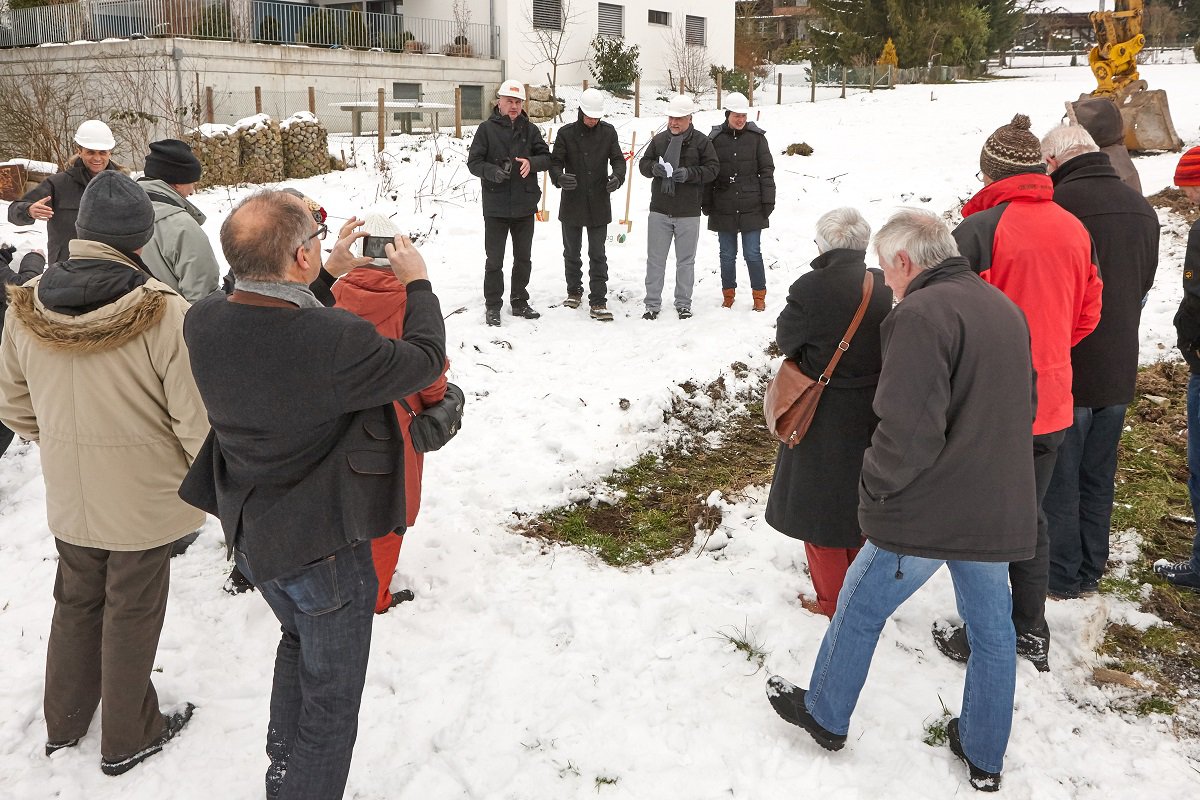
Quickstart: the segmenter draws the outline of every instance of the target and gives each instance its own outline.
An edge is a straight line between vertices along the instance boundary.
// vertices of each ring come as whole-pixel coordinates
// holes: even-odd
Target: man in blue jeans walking
[[[252,195],[237,206],[221,228],[221,245],[235,279],[234,292],[208,297],[191,307],[183,326],[192,369],[211,422],[211,432],[178,492],[186,501],[218,517],[240,570],[257,588],[280,623],[267,737],[266,795],[273,800],[334,800],[343,796],[350,767],[369,652],[378,582],[371,558],[370,539],[405,530],[404,446],[393,402],[426,387],[440,375],[445,362],[445,332],[439,303],[432,291],[422,257],[403,236],[385,247],[394,275],[408,287],[403,340],[380,336],[372,323],[341,310],[324,307],[309,288],[322,269],[321,239],[325,232],[304,201],[286,192],[268,191]]]
[[[949,230],[937,216],[916,209],[898,212],[878,233],[875,246],[886,282],[900,302],[881,328],[884,361],[873,406],[880,420],[864,458],[858,517],[867,542],[848,571],[833,618],[820,647],[807,691],[775,675],[768,680],[768,698],[780,717],[803,728],[827,750],[841,750],[883,626],[894,611],[946,563],[971,645],[960,717],[948,723],[949,747],[969,768],[971,786],[982,791],[998,790],[1011,723],[1015,689],[1016,645],[1008,583],[1008,562],[1033,557],[1036,537],[1036,500],[1032,454],[1033,380],[1028,328],[1022,312],[997,289],[986,284],[960,255]]]

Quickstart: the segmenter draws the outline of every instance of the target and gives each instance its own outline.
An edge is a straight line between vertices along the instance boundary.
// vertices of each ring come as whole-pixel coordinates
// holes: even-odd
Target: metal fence
[[[172,36],[237,41],[399,51],[469,57],[495,57],[496,30],[490,25],[347,10],[273,0],[81,0],[77,2],[10,10],[0,20],[0,46],[7,47],[83,41]]]

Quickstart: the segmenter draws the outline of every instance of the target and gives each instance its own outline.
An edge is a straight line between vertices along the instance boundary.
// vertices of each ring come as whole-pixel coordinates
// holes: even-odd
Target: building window
[[[624,38],[624,6],[606,3],[598,3],[598,24],[597,31],[598,35],[617,38]]]
[[[685,15],[685,36],[686,44],[696,46],[706,46],[706,18],[689,15]]]
[[[650,10],[648,12],[648,24],[666,26],[670,26],[670,13],[662,11]]]
[[[548,30],[562,30],[562,7],[561,0],[532,0],[532,19],[534,28]]]

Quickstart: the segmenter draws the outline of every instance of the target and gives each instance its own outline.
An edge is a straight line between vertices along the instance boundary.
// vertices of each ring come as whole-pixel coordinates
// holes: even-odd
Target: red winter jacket
[[[1037,412],[1032,431],[1035,436],[1068,428],[1073,423],[1071,348],[1095,329],[1100,317],[1102,284],[1090,235],[1079,220],[1054,202],[1051,177],[1041,174],[1018,174],[987,185],[963,207],[964,220],[953,233],[961,252],[986,281],[998,288],[1024,311],[1030,329],[1032,360],[1037,376]]]
[[[372,323],[381,335],[392,338],[401,338],[407,303],[407,290],[389,270],[361,267],[350,271],[332,286],[332,292],[336,300],[336,307],[343,308]],[[405,438],[405,480],[406,526],[415,525],[420,506],[423,454],[416,452],[409,437],[410,415],[400,403],[394,403],[400,426]],[[442,373],[435,382],[425,389],[405,398],[415,414],[428,407],[441,401],[446,391],[446,371],[449,365],[448,360]]]

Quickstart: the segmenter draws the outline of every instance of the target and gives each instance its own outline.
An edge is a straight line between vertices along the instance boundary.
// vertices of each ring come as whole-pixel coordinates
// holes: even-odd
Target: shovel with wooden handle
[[[542,186],[541,207],[536,213],[535,217],[537,221],[542,222],[548,221],[550,217],[549,213],[546,207],[547,190],[548,170],[543,172]],[[547,146],[553,144],[553,129],[551,128],[548,133]]]
[[[624,218],[621,219],[618,224],[626,226],[626,233],[631,232],[632,226],[632,221],[630,217],[631,192],[634,173],[634,159],[636,151],[636,131],[634,131],[632,136],[629,154],[629,162],[627,179],[626,183],[627,189],[625,212]],[[624,235],[618,235],[618,242],[624,242]]]

